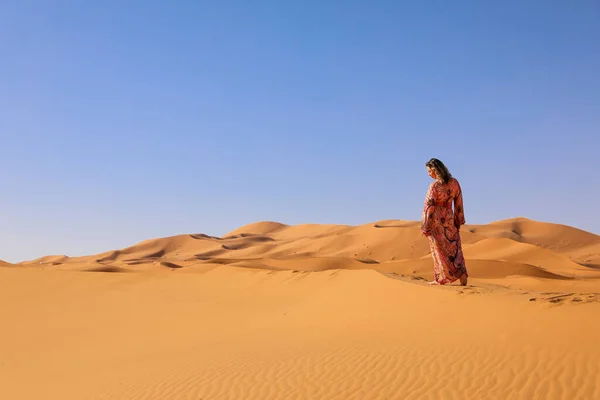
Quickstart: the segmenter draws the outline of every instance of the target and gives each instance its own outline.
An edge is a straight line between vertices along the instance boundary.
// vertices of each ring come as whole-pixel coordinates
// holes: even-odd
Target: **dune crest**
[[[189,234],[146,240],[126,248],[84,257],[49,256],[18,264],[24,266],[50,266],[59,270],[142,271],[152,269],[185,269],[192,266],[229,265],[241,267],[278,270],[317,271],[332,269],[364,269],[387,273],[401,273],[424,279],[430,278],[428,242],[421,236],[419,221],[386,220],[357,226],[322,224],[288,225],[270,220],[246,225],[219,237],[201,233]],[[461,233],[468,265],[473,265],[469,275],[474,279],[492,279],[509,276],[550,280],[579,279],[594,279],[600,276],[600,236],[568,226],[535,221],[524,218],[514,218],[483,225],[465,225]],[[415,266],[411,271],[408,265]]]

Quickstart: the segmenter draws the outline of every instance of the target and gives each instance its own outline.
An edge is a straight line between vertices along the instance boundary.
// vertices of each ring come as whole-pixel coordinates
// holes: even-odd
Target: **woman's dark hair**
[[[448,169],[443,162],[436,158],[431,158],[425,165],[435,171],[438,179],[442,181],[446,185],[452,178],[452,176]]]

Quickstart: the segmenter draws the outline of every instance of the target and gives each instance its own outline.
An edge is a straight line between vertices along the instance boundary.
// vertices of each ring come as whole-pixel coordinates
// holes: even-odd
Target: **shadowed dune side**
[[[77,270],[87,272],[97,272],[114,273],[125,272],[129,272],[131,271],[127,269],[122,267],[109,265],[97,266],[90,266],[84,265],[84,266]]]
[[[268,259],[235,261],[227,264],[232,266],[248,268],[255,268],[273,270],[290,270],[293,272],[314,272],[344,269],[349,270],[370,269],[371,263],[358,260],[341,257],[309,257],[305,258],[281,259]]]

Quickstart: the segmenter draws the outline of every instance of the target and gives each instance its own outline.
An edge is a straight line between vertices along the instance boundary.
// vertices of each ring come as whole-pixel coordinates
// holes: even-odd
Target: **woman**
[[[433,158],[426,163],[428,173],[434,180],[429,187],[425,201],[422,217],[421,231],[428,238],[434,265],[434,281],[428,283],[434,285],[442,285],[453,282],[459,279],[462,286],[466,285],[468,276],[462,249],[459,230],[461,225],[465,224],[462,193],[459,183],[450,173],[445,165],[439,159]],[[454,212],[451,206],[454,202]]]

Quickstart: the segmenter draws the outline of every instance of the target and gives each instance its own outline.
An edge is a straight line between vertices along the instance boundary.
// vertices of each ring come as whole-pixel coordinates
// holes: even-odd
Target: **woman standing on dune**
[[[434,281],[428,283],[433,285],[437,284],[442,285],[453,282],[459,279],[462,285],[466,285],[468,276],[462,249],[459,228],[465,223],[462,192],[459,183],[450,173],[446,166],[439,159],[433,158],[426,163],[429,176],[435,180],[429,187],[426,197],[422,215],[421,228],[423,234],[428,238],[434,265]],[[454,212],[451,206],[454,202]]]

